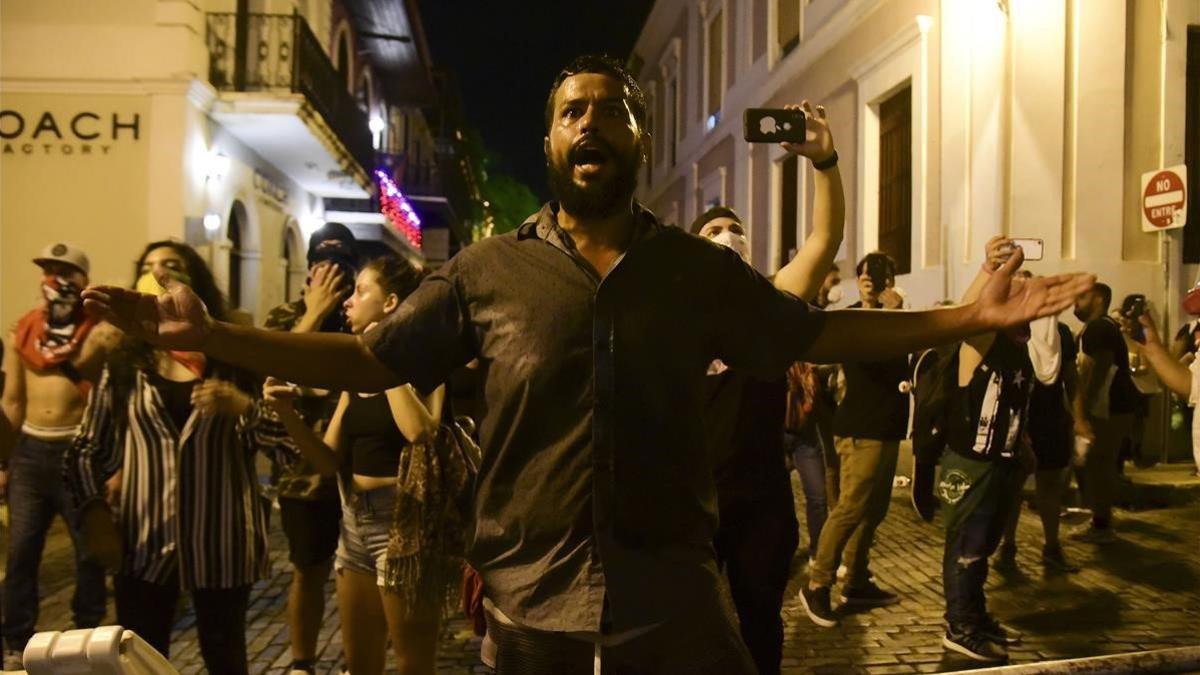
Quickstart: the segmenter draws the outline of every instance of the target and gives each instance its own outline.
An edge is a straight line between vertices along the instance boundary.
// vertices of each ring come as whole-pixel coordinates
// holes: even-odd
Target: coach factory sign
[[[107,155],[114,144],[120,142],[137,142],[140,137],[141,114],[129,113],[81,111],[65,114],[47,111],[32,113],[0,108],[0,155]]]

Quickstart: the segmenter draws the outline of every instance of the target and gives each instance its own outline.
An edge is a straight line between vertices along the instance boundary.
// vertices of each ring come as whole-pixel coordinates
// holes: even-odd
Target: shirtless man
[[[73,440],[87,400],[87,391],[100,373],[105,357],[121,336],[110,324],[98,324],[85,316],[79,294],[88,284],[89,259],[83,252],[69,244],[57,243],[49,245],[34,262],[42,269],[40,284],[43,302],[23,317],[10,335],[3,362],[7,377],[3,391],[4,433],[0,433],[0,458],[10,458],[0,465],[0,494],[9,502],[11,530],[7,554],[3,629],[5,670],[21,670],[20,655],[35,630],[38,613],[38,571],[48,531],[56,514],[62,515],[70,527],[76,550],[76,585],[72,605],[75,627],[95,627],[103,620],[106,608],[105,572],[99,564],[84,559],[82,543],[61,477],[63,454]]]

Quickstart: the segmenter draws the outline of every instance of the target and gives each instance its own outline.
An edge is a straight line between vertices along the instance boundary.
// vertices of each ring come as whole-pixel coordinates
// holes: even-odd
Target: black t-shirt
[[[1112,365],[1117,366],[1109,393],[1109,410],[1112,415],[1132,413],[1138,408],[1140,395],[1133,381],[1129,365],[1129,357],[1126,344],[1117,323],[1109,317],[1103,317],[1087,323],[1080,337],[1081,349],[1085,354],[1094,358],[1098,352],[1109,351],[1112,355]],[[1093,377],[1107,377],[1106,373],[1096,372]]]
[[[1030,403],[1029,420],[1030,435],[1035,443],[1052,441],[1058,442],[1069,433],[1073,425],[1073,419],[1066,396],[1065,369],[1076,361],[1078,352],[1070,329],[1060,321],[1057,326],[1060,337],[1062,354],[1061,358],[1062,368],[1055,382],[1049,386],[1035,381]]]
[[[708,376],[706,380],[705,435],[714,458],[716,483],[719,508],[723,511],[735,503],[780,501],[790,504],[793,500],[785,461],[782,434],[786,409],[787,379],[762,380],[731,369],[720,374]]]
[[[838,406],[834,418],[834,435],[841,437],[887,441],[901,441],[907,434],[909,407],[909,396],[900,391],[900,384],[910,377],[909,359],[906,355],[882,361],[850,363],[843,364],[845,379],[845,397]],[[862,303],[856,303],[849,308],[860,308]]]
[[[1000,332],[966,387],[960,387],[948,402],[948,445],[951,450],[967,458],[996,461],[1013,461],[1017,456],[1018,443],[1025,424],[1030,394],[1035,378],[1026,345],[1015,343]]]

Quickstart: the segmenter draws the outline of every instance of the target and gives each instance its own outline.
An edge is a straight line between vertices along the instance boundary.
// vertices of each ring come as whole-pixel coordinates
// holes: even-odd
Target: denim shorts
[[[374,575],[379,586],[384,586],[385,565],[396,492],[396,486],[387,486],[365,491],[343,490],[340,534],[335,561],[335,570],[347,569],[364,574]]]

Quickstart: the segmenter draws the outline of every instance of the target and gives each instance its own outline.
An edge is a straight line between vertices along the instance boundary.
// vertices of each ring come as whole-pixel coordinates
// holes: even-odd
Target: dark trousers
[[[809,537],[809,558],[815,554],[821,531],[828,516],[829,508],[827,471],[824,452],[819,438],[807,439],[784,431],[785,447],[790,453],[804,492],[806,520],[806,527]]]
[[[1014,505],[1016,493],[1020,488],[1011,477],[1019,470],[1014,466],[999,466],[994,469],[988,485],[982,486],[982,494],[963,507],[968,511],[956,519],[957,525],[947,530],[943,562],[943,580],[947,622],[955,632],[973,632],[984,625],[989,619],[984,588],[989,572],[988,560],[998,547],[1005,529],[1007,518]]]
[[[15,446],[11,460],[8,488],[10,535],[7,557],[3,615],[5,649],[21,651],[35,632],[39,607],[38,574],[48,532],[56,516],[62,516],[67,523],[75,547],[76,581],[72,602],[74,625],[79,628],[95,627],[103,620],[106,610],[105,574],[102,566],[84,558],[84,551],[73,508],[62,478],[63,456],[72,441],[45,441],[23,434]]]
[[[788,494],[767,502],[760,501],[721,505],[720,526],[714,541],[718,563],[726,575],[740,626],[740,633],[760,674],[767,675],[780,672],[784,628],[781,613],[792,560],[799,543],[798,525],[789,487],[785,482]]]
[[[753,675],[755,670],[730,616],[714,590],[710,607],[670,621],[619,645],[599,648],[601,675]],[[503,624],[488,615],[488,633],[497,646],[495,675],[594,675],[597,651],[594,644],[562,634]]]
[[[192,593],[200,650],[206,668],[210,673],[226,675],[249,675],[245,637],[246,617],[251,586],[241,586],[227,589],[195,589]],[[133,631],[165,656],[169,656],[170,636],[180,592],[178,576],[174,574],[166,584],[157,584],[118,574],[114,579],[118,623],[125,628]]]

